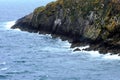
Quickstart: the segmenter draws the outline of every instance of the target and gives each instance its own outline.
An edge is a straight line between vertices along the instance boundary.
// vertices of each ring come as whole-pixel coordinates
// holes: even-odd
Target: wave
[[[0,62],[0,65],[6,65],[6,62]]]
[[[6,29],[10,29],[15,23],[17,21],[8,21],[10,22],[6,22],[5,27]]]
[[[1,27],[2,25],[1,29],[4,30],[12,30],[11,27],[17,22],[15,21],[9,21],[7,22],[1,22],[0,25]],[[13,30],[15,31],[22,31],[18,28],[17,28],[15,29]]]
[[[7,79],[8,75],[0,74],[0,79]]]
[[[82,52],[83,53],[91,55],[92,57],[96,57],[106,60],[120,60],[120,55],[119,57],[117,53],[116,55],[111,55],[111,53],[104,54],[100,54],[99,51],[86,51],[83,49],[89,48],[89,45],[86,46],[78,47],[73,48],[72,51],[73,54],[78,54]],[[75,52],[73,51],[77,48],[81,49],[80,50],[80,51]]]
[[[105,55],[104,54],[103,59],[105,59],[116,60],[120,60],[120,56],[117,55],[119,54],[113,55],[110,54],[112,53],[109,53]]]
[[[18,71],[14,70],[16,71],[7,72],[6,74],[22,74],[27,73],[31,73],[33,72],[26,70],[20,71],[16,70]]]
[[[80,50],[80,51],[84,51],[84,49],[91,47],[88,45],[86,46],[84,46],[72,48],[73,51],[77,48],[81,49]]]
[[[48,42],[51,42],[49,43],[49,46],[43,47],[43,48],[41,48],[41,51],[48,51],[48,52],[65,52],[70,50],[70,46],[72,45],[68,41],[62,41],[60,38],[52,39],[51,41],[49,38]],[[47,36],[46,34],[47,37],[50,37],[50,35]],[[54,43],[55,43],[55,44]],[[54,45],[53,45],[54,44]]]
[[[0,71],[4,71],[8,69],[6,66],[5,68],[1,68]]]

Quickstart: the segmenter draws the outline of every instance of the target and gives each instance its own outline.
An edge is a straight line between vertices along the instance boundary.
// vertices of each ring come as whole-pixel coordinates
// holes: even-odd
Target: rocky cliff
[[[45,6],[42,6],[35,9],[34,12],[18,20],[14,26],[12,26],[13,30],[15,28],[19,28],[22,30],[32,32],[48,33],[57,35],[59,36],[67,37],[67,39],[71,39],[73,44],[72,47],[81,45],[88,44],[92,47],[86,50],[98,50],[102,53],[105,53],[110,52],[115,54],[120,53],[120,0],[58,0],[54,2],[52,2],[50,3]]]

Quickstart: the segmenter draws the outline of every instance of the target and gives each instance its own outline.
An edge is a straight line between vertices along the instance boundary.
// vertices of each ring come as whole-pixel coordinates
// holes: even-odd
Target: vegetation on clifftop
[[[118,30],[120,27],[120,1],[118,0],[57,0],[56,2],[52,2],[46,5],[46,7],[42,7],[35,9],[34,13],[40,13],[42,12],[47,15],[47,17],[51,16],[52,15],[57,15],[55,14],[59,15],[60,14],[60,10],[63,10],[62,14],[64,15],[61,17],[66,18],[68,16],[70,17],[70,21],[74,23],[79,17],[81,17],[86,20],[90,20],[89,23],[91,27],[93,27],[95,28],[92,28],[93,30],[94,31],[90,30],[90,31],[88,30],[86,34],[85,32],[86,38],[87,36],[88,38],[90,34],[94,34],[90,36],[95,36],[95,40],[97,37],[101,35],[102,37],[102,39],[107,39],[108,36],[109,38],[111,33],[113,34],[120,31],[115,31]],[[75,27],[74,25],[73,27]],[[95,35],[99,35],[97,36]],[[93,38],[91,37],[89,38]],[[95,31],[96,30],[98,31]]]

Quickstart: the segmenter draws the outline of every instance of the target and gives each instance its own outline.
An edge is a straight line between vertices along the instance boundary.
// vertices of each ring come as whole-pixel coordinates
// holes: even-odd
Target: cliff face
[[[120,53],[120,0],[57,0],[56,2],[52,2],[46,5],[35,9],[34,12],[18,20],[14,26],[11,28],[19,28],[22,30],[33,32],[44,32],[52,34],[61,35],[66,36],[72,39],[73,39],[74,42],[87,42],[91,44],[91,47],[93,44],[98,45],[91,48],[95,50],[97,49],[101,50],[104,48],[106,48],[105,52],[111,52]]]

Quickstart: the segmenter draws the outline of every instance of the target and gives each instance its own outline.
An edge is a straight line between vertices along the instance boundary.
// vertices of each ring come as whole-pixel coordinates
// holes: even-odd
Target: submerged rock
[[[52,2],[50,3],[45,6],[39,7],[34,10],[34,12],[18,20],[14,26],[12,26],[13,30],[15,28],[20,28],[20,29],[25,31],[34,32],[47,33],[60,36],[61,38],[64,37],[71,39],[74,44],[77,43],[89,44],[91,45],[90,49],[94,50],[98,50],[101,52],[106,53],[108,52],[117,53],[115,52],[120,53],[120,4],[119,0],[58,0],[54,2]]]

